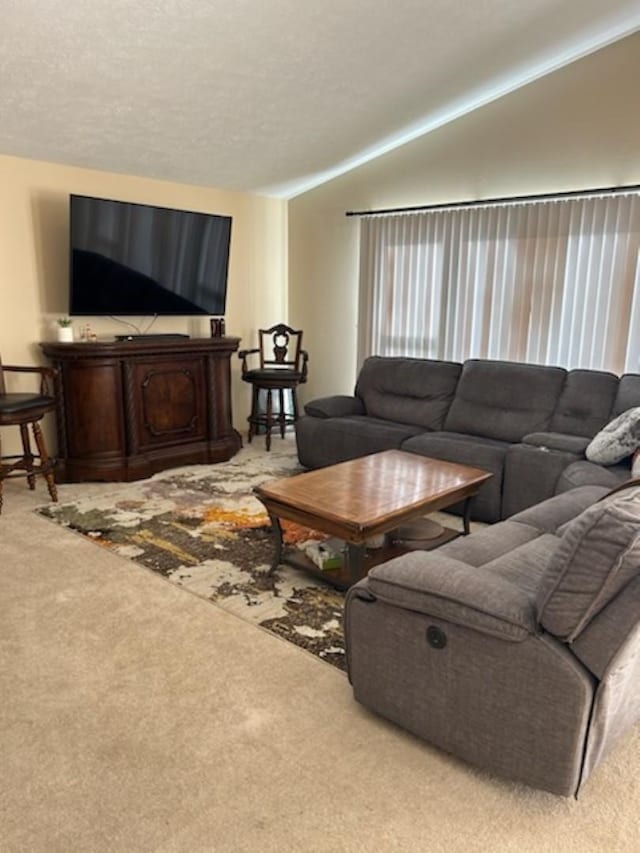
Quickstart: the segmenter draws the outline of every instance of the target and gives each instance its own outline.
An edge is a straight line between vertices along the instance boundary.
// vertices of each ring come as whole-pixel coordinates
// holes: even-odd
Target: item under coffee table
[[[290,477],[268,482],[254,489],[254,493],[264,505],[271,519],[276,549],[271,570],[284,562],[317,575],[338,588],[346,589],[368,573],[372,566],[406,552],[408,548],[390,543],[372,552],[367,552],[366,541],[381,534],[389,534],[395,529],[421,516],[466,501],[463,519],[465,536],[469,531],[469,501],[491,474],[473,467],[434,459],[398,450],[389,450]],[[280,519],[292,521],[344,541],[346,546],[346,563],[339,569],[320,569],[297,548],[284,545]],[[440,544],[461,534],[447,528],[434,544]]]

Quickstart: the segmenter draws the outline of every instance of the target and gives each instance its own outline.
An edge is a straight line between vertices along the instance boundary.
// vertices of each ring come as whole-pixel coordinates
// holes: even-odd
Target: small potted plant
[[[57,319],[57,337],[60,342],[74,342],[73,334],[72,321],[69,317],[65,316]]]

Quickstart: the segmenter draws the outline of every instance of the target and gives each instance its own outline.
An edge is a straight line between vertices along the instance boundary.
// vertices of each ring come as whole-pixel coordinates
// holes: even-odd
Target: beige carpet
[[[515,786],[477,772],[369,714],[354,702],[344,674],[309,653],[255,627],[135,565],[35,516],[32,509],[47,499],[42,484],[34,496],[20,482],[7,485],[0,532],[0,851],[47,853],[250,851],[430,851],[554,851],[638,851],[637,813],[640,789],[640,732],[637,728],[590,778],[577,802]],[[62,486],[64,501],[111,487],[101,485]]]

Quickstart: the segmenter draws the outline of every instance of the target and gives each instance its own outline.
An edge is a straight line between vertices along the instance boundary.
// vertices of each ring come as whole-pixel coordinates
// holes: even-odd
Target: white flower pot
[[[59,326],[57,328],[57,338],[59,342],[73,342],[74,338],[72,326],[63,327]]]

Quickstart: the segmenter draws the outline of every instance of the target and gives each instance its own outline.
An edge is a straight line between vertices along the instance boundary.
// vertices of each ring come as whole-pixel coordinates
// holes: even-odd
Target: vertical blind
[[[472,356],[622,372],[638,370],[640,357],[640,195],[632,193],[371,216],[361,221],[359,336],[359,360],[370,354],[428,357],[460,361]]]

